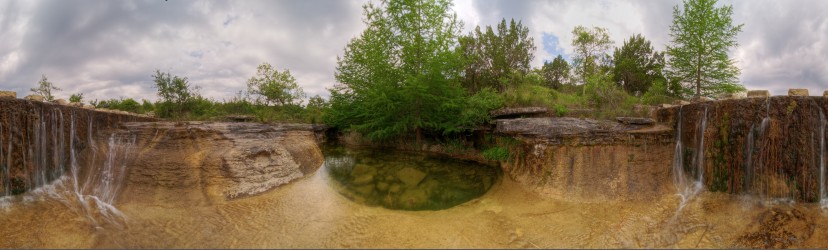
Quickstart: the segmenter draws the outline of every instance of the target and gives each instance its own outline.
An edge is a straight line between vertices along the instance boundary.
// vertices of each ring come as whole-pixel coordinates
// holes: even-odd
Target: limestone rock
[[[672,104],[659,104],[658,107],[661,108],[670,108],[676,106]]]
[[[44,101],[44,97],[39,95],[32,94],[25,97],[24,99],[31,101],[37,101],[42,102]]]
[[[150,202],[160,199],[177,201],[182,204],[214,203],[261,193],[288,183],[315,171],[321,166],[323,159],[321,152],[316,142],[312,126],[304,124],[270,124],[215,122],[158,122],[156,123],[126,123],[122,133],[137,136],[136,147],[143,149],[132,157],[134,163],[129,166],[128,190],[122,197]]]
[[[83,104],[79,102],[72,102],[68,104],[69,106],[76,107],[83,107]]]
[[[256,118],[254,116],[248,115],[227,115],[222,118],[222,120],[233,122],[251,122],[255,121]]]
[[[808,89],[789,89],[788,94],[790,96],[809,96],[809,92]]]
[[[531,115],[547,113],[548,109],[544,107],[520,107],[516,108],[503,108],[490,112],[490,115],[495,118],[500,117],[511,117],[525,115]]]
[[[82,106],[84,109],[89,109],[94,110],[95,108],[95,106],[90,104],[87,104]]]
[[[406,167],[396,172],[396,176],[404,183],[408,186],[416,186],[425,178],[427,174],[419,170],[410,167]]]
[[[677,100],[675,101],[674,101],[673,105],[685,105],[690,104],[690,102],[683,100]]]
[[[749,92],[748,90],[747,97],[750,98],[765,98],[770,97],[770,94],[768,90],[750,90]]]
[[[16,92],[12,91],[0,91],[0,98],[9,98],[13,99],[16,98]]]
[[[712,101],[712,99],[708,97],[702,96],[698,96],[691,99],[691,103],[695,103],[702,102]]]
[[[823,97],[828,97],[828,90],[826,90],[825,92],[824,90]]]
[[[69,102],[64,99],[57,99],[52,102],[59,105],[68,105]]]
[[[802,212],[794,208],[776,208],[774,207],[757,216],[756,220],[748,227],[748,232],[737,239],[737,243],[739,247],[754,248],[798,248],[801,244],[809,239],[814,233],[816,226],[813,218]]]
[[[655,123],[654,119],[649,118],[635,117],[616,117],[616,120],[621,123],[625,124],[646,125],[650,125]]]

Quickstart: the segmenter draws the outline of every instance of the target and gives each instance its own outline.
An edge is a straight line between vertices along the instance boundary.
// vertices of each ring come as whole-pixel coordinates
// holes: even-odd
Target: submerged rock
[[[427,174],[419,170],[410,167],[406,167],[396,172],[396,176],[404,183],[408,186],[416,186],[425,178]]]

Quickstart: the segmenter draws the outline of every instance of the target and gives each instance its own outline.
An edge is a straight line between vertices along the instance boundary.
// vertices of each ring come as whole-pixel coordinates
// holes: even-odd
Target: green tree
[[[464,70],[463,85],[468,89],[474,92],[486,87],[493,88],[502,91],[506,86],[501,85],[501,79],[514,71],[525,74],[531,70],[530,63],[533,58],[536,47],[533,40],[529,35],[529,29],[513,19],[507,24],[506,20],[502,19],[495,32],[491,26],[487,26],[484,34],[479,26],[472,32],[458,39],[464,60],[466,64]]]
[[[72,94],[69,99],[69,102],[80,103],[82,102],[83,98],[83,93],[75,93],[77,94]]]
[[[655,81],[665,81],[662,71],[664,67],[664,54],[654,50],[650,42],[641,35],[637,34],[624,41],[622,48],[616,48],[613,54],[613,67],[612,71],[613,79],[617,85],[621,87],[631,94],[642,94],[646,92]]]
[[[402,0],[398,1],[381,1],[379,7],[369,3],[363,6],[366,28],[358,37],[351,40],[346,47],[343,57],[339,58],[335,74],[338,84],[331,88],[330,111],[325,114],[326,123],[334,126],[353,129],[362,133],[371,139],[382,140],[413,132],[420,144],[424,131],[448,133],[456,130],[456,117],[465,102],[463,90],[458,81],[461,68],[461,59],[455,48],[457,44],[457,35],[461,26],[455,14],[451,12],[451,2],[447,0]]]
[[[682,10],[676,5],[673,10],[673,22],[670,28],[671,44],[667,46],[668,62],[668,74],[690,88],[695,88],[695,96],[710,96],[722,93],[729,93],[744,90],[743,86],[737,83],[740,70],[729,57],[727,53],[729,49],[738,46],[736,36],[741,30],[743,24],[735,25],[731,21],[732,6],[715,7],[717,0],[684,0]]]
[[[60,91],[61,89],[53,85],[53,83],[49,81],[45,75],[44,76],[43,74],[41,79],[38,83],[38,87],[36,88],[31,88],[30,91],[31,91],[38,95],[43,96],[46,101],[53,101],[54,99],[53,95],[51,93],[52,90],[55,90]]]
[[[257,96],[256,101],[264,103],[266,105],[276,104],[281,106],[286,105],[300,105],[302,101],[306,96],[302,88],[298,86],[295,79],[287,69],[281,72],[277,69],[273,68],[269,63],[263,63],[257,67],[256,76],[250,78],[247,83],[249,93]]]
[[[582,26],[576,26],[572,32],[573,37],[572,44],[575,50],[573,58],[573,64],[575,69],[575,73],[579,76],[582,83],[586,83],[589,76],[601,73],[602,66],[609,62],[607,53],[612,46],[613,43],[606,28],[598,27],[594,27],[590,30]]]
[[[166,117],[183,117],[184,113],[188,111],[187,104],[197,96],[199,96],[197,92],[197,87],[191,86],[186,77],[173,76],[167,72],[168,73],[163,73],[158,70],[157,69],[155,75],[153,75],[155,86],[157,89],[157,95],[161,98],[160,103],[157,108],[161,109],[159,116]]]
[[[544,84],[548,87],[555,89],[560,89],[561,86],[566,82],[570,75],[570,66],[568,62],[559,54],[552,62],[545,62],[540,71],[540,73],[544,80]]]

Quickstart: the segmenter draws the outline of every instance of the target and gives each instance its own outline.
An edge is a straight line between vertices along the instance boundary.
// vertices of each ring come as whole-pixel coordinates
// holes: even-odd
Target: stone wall
[[[102,129],[115,127],[123,122],[144,121],[152,121],[156,119],[120,113],[104,112],[43,102],[9,98],[0,98],[0,196],[18,194],[46,184],[64,174],[70,165],[72,158],[72,150],[80,151],[86,148],[94,133]]]
[[[657,114],[658,120],[677,129],[681,126],[681,140],[684,147],[682,154],[682,168],[693,177],[702,172],[704,184],[708,190],[738,194],[748,194],[773,199],[781,198],[814,203],[826,197],[826,188],[824,168],[826,163],[825,126],[825,115],[828,108],[828,98],[804,96],[775,96],[767,98],[753,98],[696,103],[660,110]]]
[[[674,191],[671,180],[671,165],[674,146],[671,129],[658,125],[633,125],[614,122],[572,118],[523,118],[525,119],[497,120],[495,133],[517,139],[519,143],[511,147],[512,158],[501,163],[505,174],[528,189],[544,196],[562,199],[575,199],[583,201],[623,200],[642,200],[651,199]]]

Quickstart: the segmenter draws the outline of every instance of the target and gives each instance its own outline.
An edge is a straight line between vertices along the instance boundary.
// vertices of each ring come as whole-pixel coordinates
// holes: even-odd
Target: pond
[[[380,206],[391,209],[410,210],[439,210],[455,206],[481,196],[498,180],[499,168],[469,162],[419,154],[380,150],[350,149],[335,145],[328,145],[323,148],[325,156],[324,170],[332,179],[331,184],[344,196],[355,202],[371,206]]]

